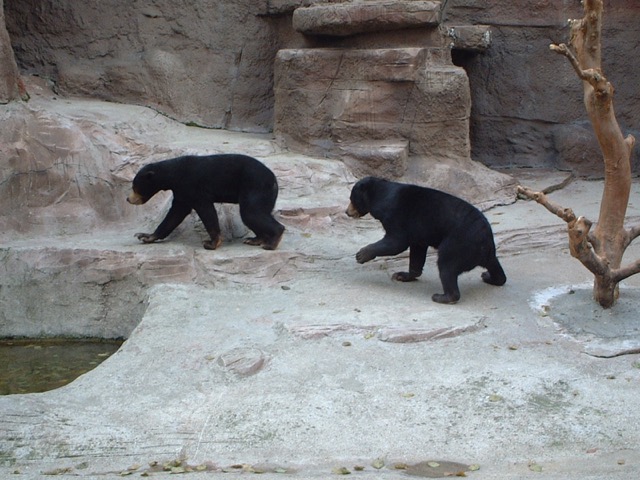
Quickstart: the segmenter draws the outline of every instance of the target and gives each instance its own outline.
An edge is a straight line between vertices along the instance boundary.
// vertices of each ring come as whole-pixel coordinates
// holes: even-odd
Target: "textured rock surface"
[[[442,458],[481,465],[482,478],[498,480],[527,478],[533,457],[554,478],[635,479],[640,464],[639,431],[629,419],[640,416],[636,386],[640,375],[630,356],[599,360],[583,353],[594,343],[560,334],[552,318],[557,306],[539,312],[528,305],[533,295],[553,282],[566,286],[586,279],[586,271],[559,246],[566,245],[564,226],[533,202],[521,202],[487,211],[509,281],[500,289],[482,283],[477,270],[459,278],[464,300],[454,306],[436,305],[428,297],[440,288],[433,254],[420,281],[407,284],[391,281],[392,272],[407,268],[408,254],[357,265],[354,255],[360,246],[380,238],[383,230],[375,219],[347,219],[344,211],[353,177],[340,161],[311,158],[279,151],[271,137],[185,127],[143,108],[58,97],[38,84],[28,84],[34,98],[26,105],[14,104],[0,110],[2,123],[14,119],[13,137],[4,131],[0,186],[19,185],[10,195],[3,190],[1,202],[16,201],[3,211],[0,240],[0,332],[14,334],[119,335],[129,337],[120,350],[101,365],[63,388],[40,394],[0,396],[0,477],[38,478],[52,475],[110,479],[159,473],[165,462],[214,471],[266,472],[261,478],[279,480],[283,470],[305,478],[325,478],[341,466],[364,465],[359,479],[405,479],[406,475],[392,466]],[[288,229],[278,250],[269,253],[229,237],[215,253],[201,248],[201,234],[193,218],[167,242],[143,246],[132,234],[156,223],[167,202],[167,196],[141,208],[123,203],[132,176],[139,164],[183,152],[245,151],[264,160],[277,174],[282,186],[276,213]],[[471,173],[451,163],[437,185],[482,200],[494,198],[499,175],[478,165]],[[575,203],[587,217],[597,214],[599,182],[575,182],[551,196],[561,204]],[[635,312],[638,293],[629,297],[629,335],[622,348],[639,348]],[[626,289],[638,289],[640,278],[630,278]],[[105,215],[121,203],[120,218]],[[83,206],[79,214],[61,215],[76,205]],[[502,203],[513,198],[513,189],[502,192]],[[232,208],[226,215],[231,226],[236,215]],[[635,205],[629,215],[637,220],[640,210]],[[632,257],[640,255],[636,245],[627,252]],[[28,183],[11,178],[18,177],[33,175]]]
[[[169,207],[171,193],[160,193],[145,206],[133,207],[125,201],[134,173],[145,163],[187,153],[241,152],[261,158],[277,175],[281,190],[275,210],[288,229],[327,230],[335,227],[334,216],[342,216],[355,178],[342,162],[293,155],[280,151],[270,136],[224,132],[184,126],[149,109],[83,99],[63,99],[54,94],[41,79],[31,79],[28,84],[33,99],[27,103],[12,103],[0,109],[0,120],[6,128],[0,129],[0,204],[6,206],[0,213],[0,251],[2,268],[16,274],[0,280],[0,335],[12,334],[18,325],[25,335],[60,334],[64,325],[75,324],[74,335],[125,336],[130,332],[149,286],[170,282],[190,282],[211,286],[240,276],[242,283],[268,283],[270,278],[289,278],[293,271],[289,266],[297,257],[277,250],[258,269],[255,264],[262,251],[247,247],[231,258],[211,255],[200,247],[204,232],[196,215],[190,216],[164,244],[142,245],[132,236],[135,232],[153,230]],[[483,208],[514,201],[514,180],[474,163],[474,171],[445,163],[429,178],[431,186],[456,192]],[[236,205],[220,205],[218,209],[226,245],[247,234]],[[81,306],[85,316],[78,324],[69,312],[69,305]],[[124,298],[136,307],[128,313],[128,303],[119,302]],[[74,237],[72,247],[63,239]],[[52,315],[56,322],[44,322]]]
[[[451,64],[447,52],[437,48],[394,48],[364,50],[318,49],[281,50],[277,57],[274,89],[276,98],[275,134],[284,144],[311,154],[341,156],[358,147],[376,142],[394,144],[405,142],[408,146],[408,154],[417,157],[428,157],[437,161],[449,158],[469,159],[469,118],[471,102],[467,77],[464,70]],[[369,164],[369,174],[382,170]],[[395,170],[404,175],[402,160]]]
[[[3,4],[3,0],[0,0],[0,104],[5,103],[11,100],[19,98],[20,94],[18,86],[18,80],[19,74],[9,36],[6,29]]]
[[[558,166],[574,169],[579,173],[603,172],[602,160],[599,152],[584,163],[582,151],[592,151],[592,140],[580,135],[571,140],[571,147],[565,141],[560,152],[555,140],[570,128],[582,128],[588,120],[583,103],[582,84],[565,58],[550,51],[549,44],[568,42],[567,18],[582,18],[581,2],[488,2],[481,0],[450,1],[444,20],[448,24],[484,24],[492,27],[491,47],[479,56],[454,51],[454,63],[464,66],[469,76],[473,101],[471,124],[472,157],[486,164],[505,166]],[[638,67],[637,52],[640,24],[640,11],[633,0],[605,3],[605,18],[603,34],[603,67],[605,73],[616,89],[615,108],[623,132],[640,136],[640,100],[633,72]],[[638,171],[640,154],[636,148],[633,157],[634,170]]]
[[[484,52],[491,46],[491,27],[484,25],[446,25],[447,34],[451,39],[454,50],[459,50],[477,52]]]
[[[177,119],[210,126],[250,131],[270,131],[274,124],[273,71],[277,50],[327,46],[326,40],[304,36],[293,29],[292,18],[295,8],[311,6],[309,0],[239,0],[231,2],[179,3],[161,0],[123,5],[115,0],[77,3],[71,0],[25,0],[4,2],[8,28],[20,68],[52,78],[61,92],[92,95],[127,103],[149,105]],[[548,43],[567,41],[566,19],[581,16],[580,2],[448,0],[442,17],[446,26],[485,25],[491,27],[491,47],[481,54],[454,49],[454,63],[463,66],[469,75],[472,101],[470,137],[473,158],[489,165],[566,166],[582,169],[580,150],[591,148],[578,138],[574,146],[565,145],[560,153],[555,140],[567,126],[583,125],[586,119],[582,99],[581,85],[566,60],[548,51]],[[605,5],[604,57],[606,73],[616,88],[616,111],[624,131],[638,134],[640,121],[635,62],[640,26],[640,14],[634,0],[626,0]],[[338,45],[365,48],[387,48],[392,45],[414,47],[425,44],[425,31],[421,29],[353,36]],[[589,162],[600,168],[598,155]],[[633,158],[637,168],[638,148]]]
[[[378,0],[365,2],[334,4],[321,4],[295,10],[293,16],[293,28],[301,33],[315,35],[347,36],[367,32],[378,32],[390,30],[400,30],[430,26],[438,26],[442,3],[433,1],[400,1]]]
[[[177,3],[167,0],[125,4],[115,0],[79,3],[65,0],[61,2],[13,2],[6,8],[13,42],[22,68],[54,79],[60,92],[87,95],[135,104],[149,105],[179,120],[214,127],[253,131],[266,131],[270,129],[273,104],[272,91],[272,65],[278,46],[278,34],[273,31],[274,23],[260,14],[265,10],[264,2],[241,0],[230,2],[197,2]]]

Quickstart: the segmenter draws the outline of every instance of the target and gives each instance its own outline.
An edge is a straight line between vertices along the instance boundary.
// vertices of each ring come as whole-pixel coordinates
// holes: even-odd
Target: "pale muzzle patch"
[[[350,202],[348,208],[347,206],[346,214],[350,217],[354,218],[358,218],[362,216],[351,202]]]
[[[134,205],[140,205],[145,203],[145,199],[140,195],[134,191],[132,191],[127,198],[127,202]]]

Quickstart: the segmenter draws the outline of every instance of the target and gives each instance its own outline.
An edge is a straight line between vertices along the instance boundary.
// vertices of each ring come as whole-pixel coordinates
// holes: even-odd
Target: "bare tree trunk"
[[[620,281],[640,271],[640,261],[621,269],[621,262],[625,249],[640,233],[640,228],[624,229],[624,222],[630,194],[631,178],[630,157],[636,139],[630,135],[624,138],[615,116],[613,105],[614,88],[602,73],[601,64],[601,44],[603,0],[583,0],[584,14],[583,19],[570,21],[571,31],[569,46],[562,44],[549,46],[552,50],[565,56],[570,62],[579,77],[583,81],[585,106],[603,154],[605,173],[604,188],[598,221],[592,233],[590,221],[582,217],[576,218],[571,209],[565,209],[551,203],[544,194],[522,187],[518,188],[520,193],[539,202],[568,223],[569,244],[572,255],[580,260],[594,275],[594,298],[604,308],[612,307],[618,295],[618,285]]]

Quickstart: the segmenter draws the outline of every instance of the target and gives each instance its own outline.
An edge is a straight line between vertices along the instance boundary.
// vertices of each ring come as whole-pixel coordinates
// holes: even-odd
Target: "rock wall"
[[[114,0],[5,0],[6,23],[21,71],[50,77],[60,93],[86,95],[122,102],[148,105],[178,120],[216,128],[268,132],[274,128],[274,64],[278,50],[310,47],[311,38],[293,29],[293,12],[298,7],[318,3],[307,0],[231,0],[212,2],[155,0],[125,3]],[[443,0],[443,20],[446,25],[483,24],[491,26],[491,45],[483,53],[453,50],[453,61],[467,70],[471,91],[471,157],[491,166],[554,166],[587,169],[601,165],[583,107],[581,85],[566,60],[548,51],[548,43],[567,40],[566,19],[581,16],[580,4],[575,0],[491,2],[483,0]],[[605,1],[604,70],[616,87],[618,117],[625,132],[638,133],[640,121],[635,75],[638,65],[635,52],[640,36],[640,10],[635,0]],[[384,48],[386,36],[371,34],[364,41]],[[402,33],[408,42],[416,36],[415,31]]]
[[[0,105],[18,98],[20,94],[19,87],[19,74],[11,45],[9,36],[6,29],[5,24],[3,5],[3,0],[0,0]]]
[[[273,106],[272,83],[272,63],[280,43],[277,28],[279,21],[267,16],[267,1],[241,0],[212,2],[156,0],[140,2],[123,2],[116,0],[91,0],[84,2],[48,0],[11,1],[5,7],[8,27],[19,63],[23,71],[40,74],[54,80],[60,93],[93,96],[114,101],[151,106],[181,121],[217,128],[251,131],[270,131]]]
[[[459,170],[473,169],[470,159],[469,126],[471,102],[468,78],[463,68],[453,65],[451,57],[451,37],[441,23],[443,2],[437,1],[395,0],[372,0],[297,8],[293,15],[293,27],[309,39],[310,47],[279,50],[275,63],[275,108],[274,131],[276,139],[287,147],[312,155],[340,158],[359,176],[378,175],[431,185],[436,167],[456,163]],[[458,45],[470,48],[464,41]]]
[[[491,47],[478,56],[454,50],[454,63],[463,66],[469,75],[473,103],[471,121],[471,141],[473,158],[491,166],[554,166],[586,173],[602,173],[601,155],[583,105],[582,85],[567,60],[549,50],[549,44],[568,42],[567,18],[582,18],[582,8],[579,1],[517,1],[488,2],[481,0],[449,0],[444,22],[449,23],[479,23],[491,26]],[[640,139],[640,98],[637,93],[636,72],[640,64],[636,51],[640,41],[640,5],[634,0],[605,0],[605,29],[603,33],[603,71],[616,88],[616,113],[624,134],[631,133]],[[634,170],[638,171],[639,156],[637,148],[633,156]]]

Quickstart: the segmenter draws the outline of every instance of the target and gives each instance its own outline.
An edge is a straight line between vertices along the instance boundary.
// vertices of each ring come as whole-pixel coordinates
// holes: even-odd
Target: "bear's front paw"
[[[135,236],[136,238],[144,243],[152,243],[159,239],[154,234],[140,233],[136,233]]]
[[[371,250],[366,247],[363,247],[356,255],[356,259],[358,263],[362,264],[367,262],[375,258],[375,254],[371,252]]]
[[[457,303],[460,298],[460,294],[458,293],[459,294],[452,293],[454,294],[433,294],[431,299],[435,302],[443,304],[453,304]]]
[[[396,272],[392,275],[392,279],[397,281],[404,282],[411,282],[417,280],[418,275],[413,274],[410,272]]]

